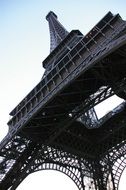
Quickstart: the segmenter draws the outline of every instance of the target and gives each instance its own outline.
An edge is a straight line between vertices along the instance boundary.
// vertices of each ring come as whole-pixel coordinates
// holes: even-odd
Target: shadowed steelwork
[[[8,123],[9,131],[7,135],[0,144],[0,190],[15,190],[28,174],[38,170],[51,169],[61,171],[70,177],[76,184],[79,190],[118,190],[120,177],[126,165],[125,157],[126,153],[126,60],[126,22],[121,18],[119,14],[114,15],[109,11],[85,36],[78,30],[72,30],[69,34],[57,20],[57,16],[53,12],[49,12],[46,18],[49,22],[51,36],[51,52],[43,62],[43,67],[45,68],[45,72],[41,80],[17,106],[10,112],[11,118]],[[123,102],[100,119],[98,119],[97,114],[94,107],[114,95],[123,98]]]

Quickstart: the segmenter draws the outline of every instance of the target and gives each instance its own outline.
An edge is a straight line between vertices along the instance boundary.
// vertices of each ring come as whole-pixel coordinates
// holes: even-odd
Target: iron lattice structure
[[[56,15],[51,11],[46,17],[49,23],[51,38],[51,52],[47,58],[43,61],[43,65],[45,72],[41,80],[25,98],[12,110],[10,114],[12,118],[8,121],[9,131],[7,135],[0,144],[0,190],[15,190],[20,183],[31,173],[39,170],[50,169],[61,171],[67,175],[73,180],[80,190],[86,190],[90,189],[95,190],[117,190],[118,188],[120,177],[126,165],[126,106],[125,102],[126,96],[126,22],[122,20],[119,14],[115,15],[109,12],[90,30],[88,34],[84,36],[79,30],[72,30],[69,34],[66,30],[59,22]],[[95,111],[95,106],[115,94],[125,100],[124,102],[99,120]]]
[[[60,42],[64,40],[64,38],[68,35],[68,31],[62,26],[64,25],[60,25],[62,24],[57,20],[57,16],[54,12],[50,11],[46,17],[47,21],[49,22],[50,36],[50,52],[54,50],[60,43]]]

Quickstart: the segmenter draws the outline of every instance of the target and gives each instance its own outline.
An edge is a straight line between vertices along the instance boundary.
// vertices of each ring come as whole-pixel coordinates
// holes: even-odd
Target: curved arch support
[[[80,190],[84,190],[84,188],[82,182],[81,174],[79,170],[79,169],[71,167],[69,167],[61,166],[60,164],[45,162],[41,164],[40,164],[34,168],[34,166],[31,167],[31,170],[27,170],[26,175],[25,174],[24,179],[19,180],[17,184],[16,182],[15,185],[10,189],[12,190],[16,189],[23,180],[30,174],[38,171],[47,170],[53,170],[58,171],[64,174],[70,178],[75,184],[78,188]]]
[[[55,170],[63,173],[72,179],[73,182],[75,183],[79,190],[83,190],[82,183],[81,174],[79,170],[79,169],[71,167],[60,166],[62,165],[59,164],[48,162],[46,163],[41,164],[43,165],[39,165],[39,166],[35,168],[34,172],[42,170]]]
[[[122,158],[118,158],[113,167],[114,179],[116,187],[117,190],[119,189],[119,185],[121,176],[122,176],[123,172],[126,167],[126,157],[120,157]]]
[[[122,177],[123,172],[126,167],[126,145],[124,142],[123,147],[122,145],[119,149],[115,149],[114,148],[113,153],[109,153],[112,154],[111,157],[111,164],[110,162],[111,168],[109,170],[109,174],[107,178],[107,185],[109,188],[109,184],[110,185],[112,189],[117,190],[119,190],[119,186],[121,175]]]

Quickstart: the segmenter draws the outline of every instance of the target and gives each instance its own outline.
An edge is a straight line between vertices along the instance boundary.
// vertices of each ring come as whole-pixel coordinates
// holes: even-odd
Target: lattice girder
[[[38,84],[20,103],[10,114],[13,118],[8,122],[9,128],[9,132],[0,145],[1,179],[0,188],[3,190],[15,190],[18,185],[23,181],[28,174],[43,169],[55,169],[60,171],[71,177],[80,190],[86,190],[90,189],[101,190],[107,190],[111,186],[113,190],[117,190],[120,176],[125,166],[123,159],[126,149],[125,145],[126,137],[126,108],[125,106],[113,115],[107,117],[101,125],[95,126],[91,123],[91,114],[88,114],[96,105],[115,94],[122,98],[126,99],[126,23],[117,15],[113,16],[110,12],[85,36],[81,36],[80,32],[71,32],[67,39],[70,42],[71,35],[77,34],[75,36],[76,43],[74,43],[66,49],[66,41],[64,39],[67,34],[60,31],[63,35],[59,37],[63,40],[60,48],[53,51],[51,55],[46,61],[47,66],[52,60],[53,66],[46,74]],[[60,40],[58,38],[60,28],[66,30],[57,22],[57,16],[52,12],[47,17],[50,23],[56,23],[54,28],[50,24],[51,32],[51,37],[53,33],[53,41],[57,40],[53,45],[57,46]],[[84,113],[88,116],[85,123],[78,120]],[[61,50],[64,54],[59,55]],[[57,56],[59,60],[54,60]],[[122,167],[120,172],[120,167]]]
[[[50,34],[50,52],[54,50],[61,42],[68,34],[68,32],[63,26],[57,19],[57,15],[51,11],[50,11],[46,17],[47,20],[49,24]]]
[[[88,62],[90,62],[90,64],[86,64],[83,62],[75,69],[77,69],[76,72],[72,72],[72,74],[71,75],[68,69],[65,70],[66,75],[64,76],[65,78],[65,82],[60,74],[60,81],[59,79],[58,84],[62,82],[62,84],[56,88],[53,89],[53,91],[50,91],[50,88],[52,84],[51,82],[49,86],[48,85],[44,88],[44,92],[40,93],[40,91],[39,90],[39,94],[35,95],[31,103],[26,106],[28,114],[27,112],[24,117],[24,112],[20,107],[22,103],[25,104],[23,103],[27,100],[25,99],[23,102],[22,101],[20,105],[16,107],[20,110],[21,109],[21,114],[20,111],[18,112],[9,123],[10,127],[10,133],[14,135],[15,135],[17,131],[16,129],[20,130],[22,126],[26,125],[27,121],[33,117],[34,113],[39,111],[43,104],[44,103],[48,101],[62,89],[64,88],[64,86],[68,85],[68,81],[69,82],[76,79],[74,78],[78,76],[77,75],[82,73],[82,72],[85,68],[87,70],[92,62],[93,66],[94,65],[91,60],[93,59],[92,56],[94,57],[94,62],[96,62],[97,58],[99,61],[100,57],[101,57],[105,56],[107,52],[108,52],[115,47],[115,44],[118,45],[120,44],[122,39],[124,40],[124,38],[119,38],[121,39],[115,40],[116,41],[110,43],[105,49],[105,47],[101,48],[101,44],[96,50],[94,55],[94,51],[88,53]],[[108,43],[113,40],[107,37],[107,41],[105,37],[107,36],[102,35],[102,43],[104,38],[104,43]],[[77,63],[83,59],[79,53],[78,55],[79,51],[77,54],[76,60],[78,59],[77,57],[79,57],[79,60],[75,63]],[[117,35],[119,28],[118,29],[118,30],[114,30],[114,32],[112,38],[116,35],[115,34]],[[121,27],[120,27],[122,30],[125,26],[125,23],[120,23]],[[45,93],[46,98],[43,98],[44,102],[43,101],[42,102],[41,99]],[[4,146],[5,141],[3,141],[1,145],[1,146],[3,145]],[[14,114],[15,113],[15,109],[12,113]],[[11,138],[11,134],[8,138],[8,139]],[[49,92],[49,93],[47,97],[47,92]],[[38,89],[38,85],[37,87],[36,91]],[[54,83],[57,81],[54,81],[53,86],[54,84]],[[99,100],[96,102],[99,103]],[[33,94],[29,94],[30,96]],[[16,123],[15,125],[15,121],[17,121]],[[89,59],[90,56],[91,59]],[[43,82],[42,80],[41,84]],[[67,79],[66,77],[67,74]],[[85,48],[84,46],[83,48]],[[81,73],[79,72],[81,71]],[[41,101],[41,103],[39,102]],[[16,128],[15,126],[16,124]],[[73,64],[72,65],[73,67]]]
[[[52,164],[59,165],[62,167],[74,168],[80,171],[81,168],[81,173],[82,181],[85,180],[82,178],[91,176],[90,177],[94,183],[91,182],[91,183],[100,188],[100,182],[94,173],[95,169],[96,168],[94,167],[99,168],[94,165],[94,160],[96,160],[96,157],[92,158],[88,157],[91,155],[87,154],[88,155],[87,160],[85,156],[85,160],[77,156],[73,156],[69,153],[66,152],[64,153],[63,149],[65,149],[64,145],[61,151],[61,147],[60,145],[60,149],[56,148],[46,147],[43,146],[38,144],[38,145],[34,143],[32,146],[33,146],[33,151],[30,147],[30,151],[28,156],[26,153],[27,160],[26,158],[22,163],[20,167],[19,164],[19,160],[17,159],[18,170],[19,174],[15,173],[15,179],[11,181],[10,175],[9,177],[8,175],[9,183],[14,183],[12,186],[11,190],[14,190],[19,184],[28,174],[33,172],[37,170],[36,168],[42,169],[41,167],[39,168],[40,165],[44,163],[48,163]],[[101,163],[101,169],[102,173],[104,170],[102,182],[104,181],[104,182],[101,186],[102,189],[106,187],[105,185],[107,182],[108,177],[111,170],[110,171],[110,165],[112,167],[112,159],[108,162],[108,151],[101,155],[101,158],[97,157],[97,161]],[[111,134],[107,134],[108,141],[110,146],[110,138],[112,142],[114,138],[111,138]],[[118,130],[121,128],[117,126],[116,130],[112,132],[116,134],[118,134]],[[117,154],[116,157],[112,156],[113,160],[113,163],[115,163],[117,158]],[[82,183],[77,182],[76,184],[78,185],[81,190],[82,188],[83,187],[79,185]],[[122,150],[121,152],[117,151],[118,152],[118,156],[122,156]],[[122,129],[122,135],[123,133],[122,139],[124,142],[124,132]],[[113,151],[113,147],[112,150],[112,151],[110,147],[110,156]],[[119,145],[114,149],[119,149]],[[12,173],[15,169],[15,165],[12,171]],[[96,145],[95,144],[92,150],[92,152],[95,146],[96,148]],[[121,119],[119,115],[120,121],[122,121],[122,117]],[[19,159],[24,160],[20,156]],[[125,131],[125,124],[124,127],[122,126]],[[117,123],[116,119],[115,118],[115,123]],[[29,154],[30,155],[29,160],[28,157]],[[111,161],[111,165],[108,163]],[[116,138],[119,143],[117,136]],[[104,127],[102,125],[103,129],[104,131]],[[6,179],[6,183],[8,184],[7,181]],[[100,172],[99,175],[101,176]],[[123,117],[123,116],[124,115],[120,116]],[[117,116],[114,117],[117,118]],[[76,143],[77,142],[73,143],[76,144]],[[119,123],[118,124],[120,127]],[[32,157],[31,155],[32,152]],[[25,156],[24,154],[23,157]],[[70,176],[72,175],[71,173]],[[94,175],[95,177],[92,176]],[[81,167],[80,166],[81,163]]]

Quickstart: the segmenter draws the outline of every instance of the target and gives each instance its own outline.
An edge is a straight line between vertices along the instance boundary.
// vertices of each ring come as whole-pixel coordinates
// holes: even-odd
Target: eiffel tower
[[[15,190],[22,181],[31,173],[36,171],[49,169],[53,170],[57,170],[64,173],[72,179],[80,190],[118,190],[120,177],[126,165],[126,106],[125,102],[126,98],[126,22],[121,18],[119,14],[114,15],[109,11],[85,36],[78,30],[67,31],[59,21],[56,14],[50,11],[46,17],[49,24],[50,34],[50,53],[43,62],[43,66],[45,71],[41,80],[17,106],[10,113],[11,118],[8,122],[9,132],[0,144],[0,190]],[[99,119],[95,110],[95,106],[114,95],[121,97],[124,101],[114,109]]]

